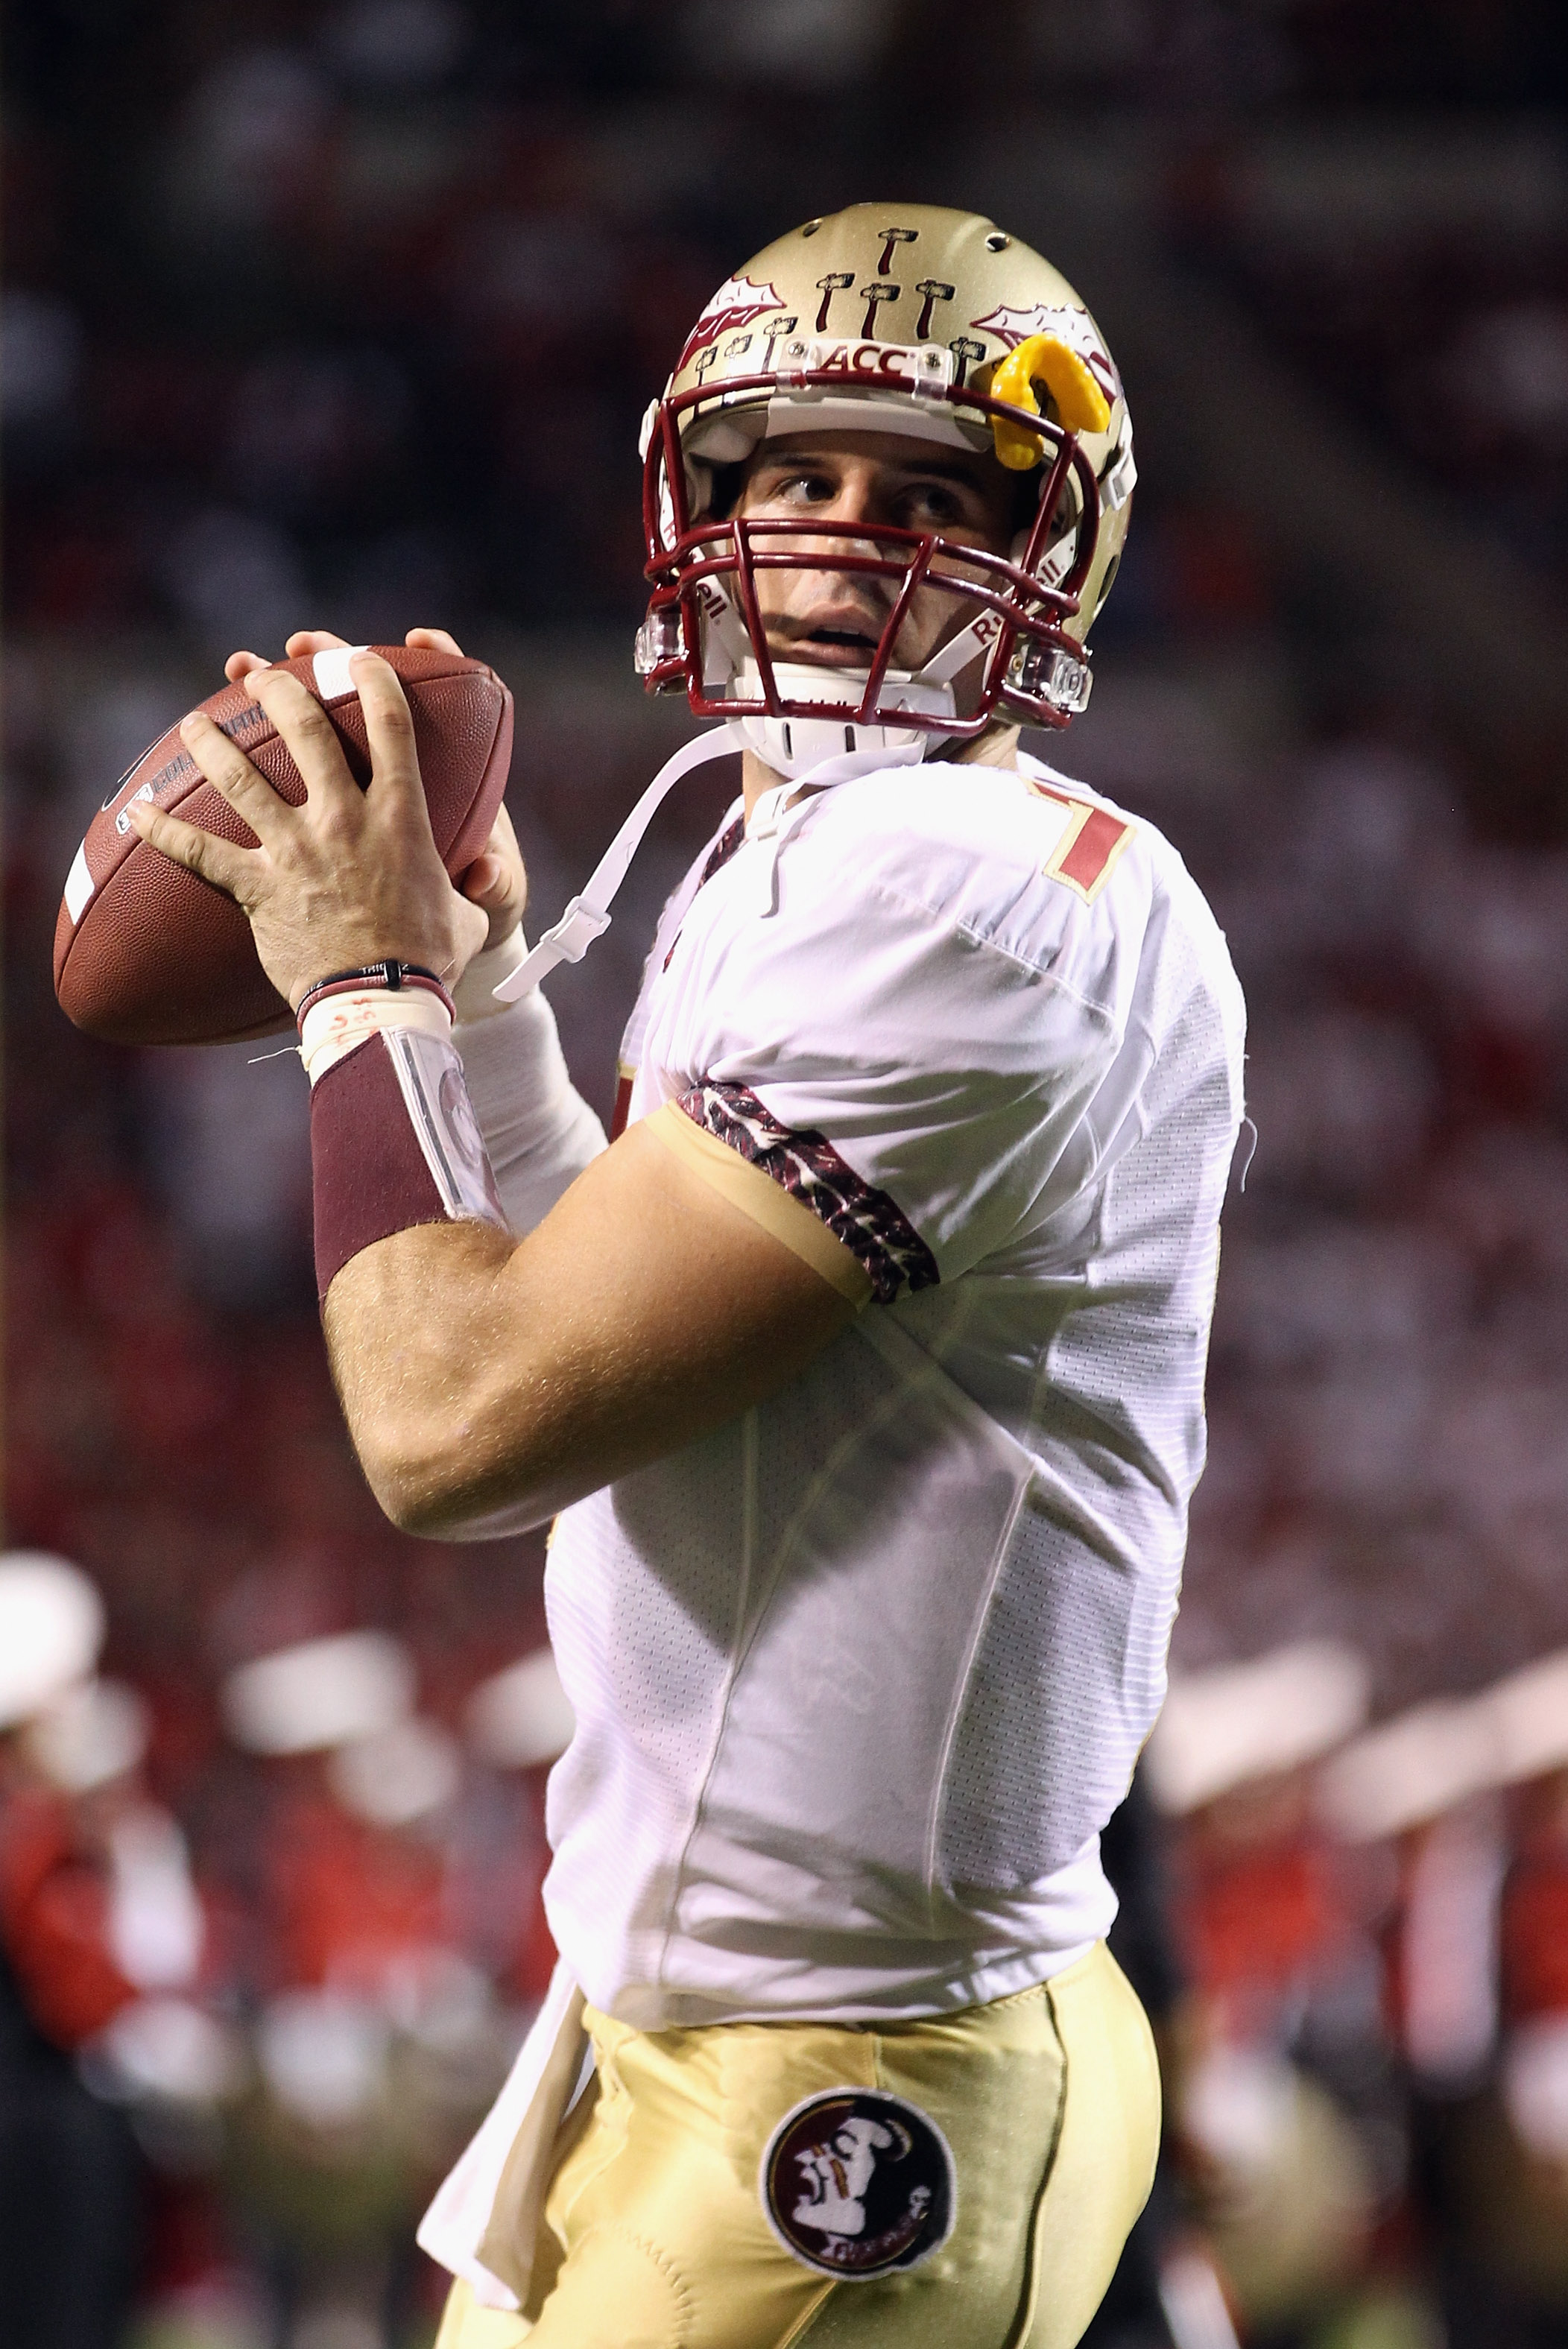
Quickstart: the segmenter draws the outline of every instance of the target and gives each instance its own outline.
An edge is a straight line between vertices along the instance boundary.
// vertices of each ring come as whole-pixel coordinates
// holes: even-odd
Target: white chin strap
[[[581,892],[571,899],[559,921],[539,939],[519,966],[494,988],[495,999],[510,1004],[530,992],[560,963],[580,961],[590,945],[609,926],[611,904],[659,806],[676,784],[699,765],[756,747],[743,730],[745,721],[728,721],[689,741],[664,765],[634,806]],[[923,736],[913,751],[888,751],[877,739],[885,730],[872,728],[854,729],[862,740],[851,753],[844,750],[844,728],[828,724],[826,730],[833,739],[826,753],[810,766],[797,766],[797,778],[824,787],[923,755]]]
[[[859,708],[869,672],[832,671],[807,665],[774,664],[774,676],[780,698],[842,701],[846,719],[789,719],[758,715],[735,718],[688,742],[665,763],[634,804],[582,891],[572,898],[561,917],[493,992],[500,1002],[516,1001],[563,961],[577,962],[610,923],[610,905],[658,808],[677,781],[699,765],[738,751],[752,750],[785,781],[812,781],[822,788],[886,766],[917,763],[941,744],[944,737],[918,727],[856,724],[848,713]],[[952,679],[985,649],[978,621],[960,632],[915,674],[888,671],[881,696],[883,705],[950,719],[956,713]],[[754,659],[740,663],[736,698],[762,698],[760,679]]]
[[[773,675],[779,699],[842,704],[845,719],[790,719],[748,714],[730,721],[762,761],[784,780],[799,780],[828,759],[876,752],[884,764],[916,763],[942,746],[943,735],[918,726],[900,727],[895,723],[857,724],[851,714],[861,706],[869,671],[827,669],[808,664],[773,663]],[[957,716],[953,679],[982,653],[994,630],[977,620],[962,630],[916,672],[887,670],[878,697],[883,709],[950,719]],[[748,655],[737,664],[731,693],[739,701],[763,698],[762,680],[756,659]]]
[[[875,752],[885,764],[918,763],[940,738],[920,728],[855,723],[851,713],[861,706],[867,673],[826,670],[807,665],[775,663],[773,675],[780,699],[842,704],[844,719],[739,716],[729,722],[748,747],[782,780],[798,780],[827,760]],[[894,671],[884,681],[882,703],[947,718],[954,715],[951,685],[928,686]],[[761,678],[754,660],[742,663],[732,690],[738,700],[762,699]]]

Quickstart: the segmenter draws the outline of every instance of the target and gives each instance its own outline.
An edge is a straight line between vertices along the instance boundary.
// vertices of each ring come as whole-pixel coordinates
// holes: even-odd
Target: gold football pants
[[[1153,2178],[1161,2096],[1153,2044],[1141,2006],[1103,1943],[1050,1982],[981,2007],[885,2027],[737,2023],[644,2034],[588,2009],[598,2084],[573,2117],[548,2195],[532,2295],[522,2315],[484,2311],[459,2282],[449,2299],[438,2349],[1072,2349],[1099,2303]],[[842,2085],[884,2090],[917,2106],[946,2137],[956,2176],[956,2218],[948,2241],[920,2266],[861,2282],[825,2276],[791,2256],[770,2230],[758,2188],[762,2152],[779,2119],[802,2100]]]

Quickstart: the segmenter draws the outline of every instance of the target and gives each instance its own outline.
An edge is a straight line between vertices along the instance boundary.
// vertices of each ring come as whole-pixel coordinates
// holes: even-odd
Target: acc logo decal
[[[702,312],[686,343],[674,373],[678,374],[699,347],[724,334],[750,325],[758,318],[783,307],[782,301],[770,284],[759,285],[744,276],[727,280]]]
[[[810,346],[806,364],[811,371],[841,374],[861,379],[875,378],[909,388],[919,374],[929,371],[921,368],[919,347],[872,340],[818,341]]]
[[[1069,346],[1084,361],[1112,405],[1122,394],[1119,371],[1101,344],[1086,310],[1040,302],[1025,310],[1000,307],[969,323],[992,335],[1012,350],[1035,333],[1053,335]]]
[[[857,2282],[911,2269],[922,2263],[949,2238],[955,2219],[956,2188],[951,2152],[937,2125],[911,2102],[882,2092],[844,2087],[809,2097],[787,2114],[772,2133],[762,2159],[758,2188],[765,2213],[775,2235],[794,2258],[820,2273]]]

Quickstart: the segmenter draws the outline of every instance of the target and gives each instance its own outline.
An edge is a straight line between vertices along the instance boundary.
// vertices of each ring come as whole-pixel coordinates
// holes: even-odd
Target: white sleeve
[[[712,988],[682,1104],[687,1114],[801,1197],[863,1262],[880,1299],[957,1276],[1006,1244],[1035,1214],[1122,1040],[1114,1009],[1065,984],[1057,973],[841,865],[819,889],[798,886],[775,916],[742,924],[727,942],[721,984]]]
[[[607,1146],[600,1120],[572,1085],[551,1007],[538,988],[509,1007],[495,1006],[490,989],[520,958],[508,943],[475,959],[457,993],[459,1018],[452,1039],[461,1056],[470,1098],[511,1228],[521,1237],[540,1223],[578,1174]]]

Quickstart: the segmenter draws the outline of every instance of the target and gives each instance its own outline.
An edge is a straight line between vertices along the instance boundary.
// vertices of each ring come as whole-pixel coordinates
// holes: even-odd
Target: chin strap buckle
[[[581,893],[572,897],[557,924],[542,936],[523,959],[492,991],[498,1003],[514,1003],[563,961],[580,962],[590,945],[610,926],[609,905],[655,813],[675,783],[696,766],[745,748],[744,740],[729,726],[722,726],[687,743],[666,761],[625,819]]]
[[[580,894],[570,900],[558,923],[543,935],[538,944],[551,946],[554,950],[554,960],[575,963],[581,960],[591,944],[611,925],[610,912],[588,904]]]
[[[593,941],[610,926],[611,914],[587,902],[581,895],[572,897],[558,922],[541,936],[517,967],[492,990],[497,1000],[503,1003],[518,1000],[562,962],[579,963]]]

